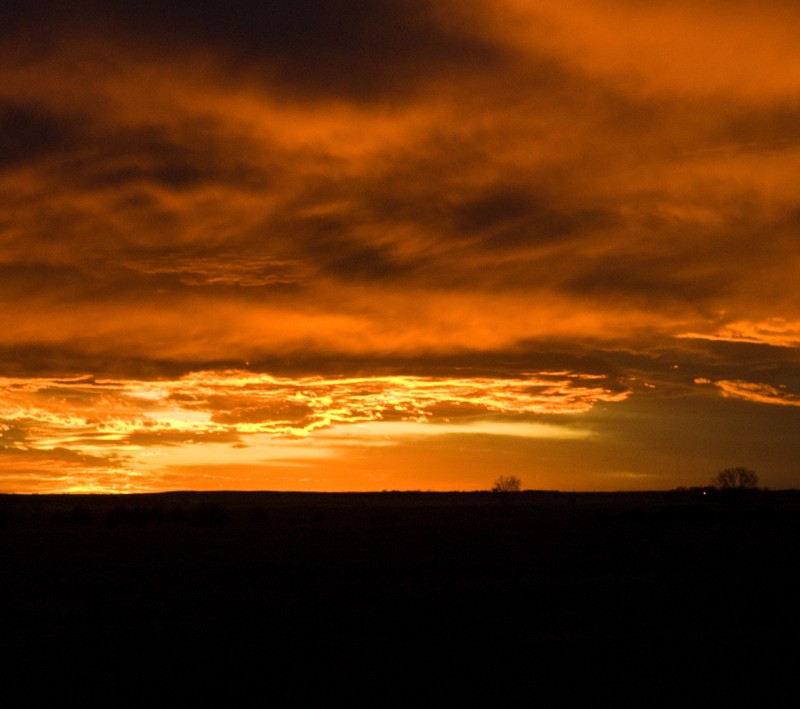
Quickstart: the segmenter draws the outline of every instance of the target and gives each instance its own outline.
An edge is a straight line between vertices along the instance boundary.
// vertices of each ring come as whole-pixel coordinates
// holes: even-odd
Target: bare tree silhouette
[[[517,477],[512,475],[508,476],[503,476],[501,475],[495,482],[492,488],[492,492],[506,493],[515,492],[519,492],[521,489],[521,480]]]
[[[749,469],[741,467],[732,467],[721,471],[714,477],[714,484],[721,489],[755,489],[758,485],[758,475],[753,471]]]

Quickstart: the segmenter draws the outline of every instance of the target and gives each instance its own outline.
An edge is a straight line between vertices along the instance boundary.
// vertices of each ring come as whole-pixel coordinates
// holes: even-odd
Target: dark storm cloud
[[[600,263],[578,258],[575,268],[577,274],[567,279],[563,286],[566,291],[594,298],[613,300],[624,299],[626,303],[636,302],[662,309],[669,306],[682,305],[690,298],[695,304],[710,303],[725,294],[730,285],[729,277],[724,272],[711,269],[706,273],[693,273],[685,268],[685,260],[678,257],[638,254],[627,254],[613,259],[603,259]]]
[[[392,244],[371,243],[369,232],[377,234],[380,227],[380,223],[367,221],[359,225],[359,216],[351,214],[347,217],[334,215],[326,215],[305,217],[289,214],[282,218],[280,226],[269,224],[266,231],[271,234],[274,227],[290,243],[289,252],[314,263],[324,273],[346,281],[371,281],[398,278],[413,272],[417,258],[409,257],[403,260],[394,255]]]
[[[338,0],[306,0],[240,1],[199,6],[192,2],[120,4],[117,12],[124,27],[132,27],[162,42],[177,43],[193,48],[209,48],[218,51],[231,70],[247,70],[266,65],[266,73],[288,92],[327,96],[343,95],[356,99],[371,99],[406,89],[430,74],[449,69],[491,65],[497,60],[499,49],[477,39],[458,35],[440,26],[435,19],[435,4],[422,0],[383,0],[355,3]]]
[[[106,261],[105,269],[125,264],[135,272],[167,276],[171,268],[180,284],[237,283],[237,276],[223,273],[233,245],[257,260],[302,260],[325,275],[347,282],[395,282],[434,287],[497,287],[497,281],[515,282],[517,273],[495,268],[490,277],[480,256],[562,243],[615,225],[619,219],[614,207],[569,195],[570,171],[562,169],[563,195],[553,189],[554,176],[493,153],[500,140],[496,130],[447,130],[440,126],[423,133],[410,145],[371,156],[357,172],[344,160],[330,160],[327,146],[310,144],[294,150],[227,134],[223,122],[206,117],[186,119],[179,110],[166,124],[156,126],[150,117],[92,115],[79,143],[51,168],[52,189],[64,196],[59,204],[36,211],[37,227],[43,234],[59,233],[61,241],[95,242],[94,257]],[[403,6],[397,23],[398,6],[378,2],[359,6],[351,16],[334,3],[292,6],[277,22],[267,21],[278,5],[263,6],[263,17],[248,3],[237,4],[224,22],[213,10],[188,13],[170,48],[208,45],[227,51],[263,41],[248,56],[291,49],[291,54],[317,51],[295,36],[304,27],[327,38],[319,46],[357,52],[358,41],[341,39],[339,27],[361,36],[368,26],[379,36],[388,21],[401,35],[413,28],[458,36],[457,28],[445,28],[430,6]],[[481,113],[493,100],[508,101],[519,81],[521,106],[550,112],[561,103],[579,109],[584,102],[598,102],[598,90],[554,61],[531,60],[525,69],[507,53],[508,84],[493,82],[482,85],[486,95],[464,105],[464,114]],[[172,194],[191,196],[217,186],[229,194],[274,196],[273,204],[263,207],[259,227],[244,229],[234,206],[224,214],[224,193],[217,198],[223,214],[203,215],[197,203],[175,204]],[[179,18],[184,7],[143,4],[130,24],[130,36],[161,37]],[[187,253],[171,257],[163,242],[191,240],[207,243],[206,254],[220,262],[217,276],[205,277],[203,263],[193,267]],[[438,52],[461,57],[449,44],[409,42],[405,51],[423,53],[437,46],[430,58],[436,67]],[[482,179],[483,184],[466,186],[485,166],[495,172],[533,173],[523,179]],[[405,53],[379,54],[370,61],[404,70]],[[101,208],[80,206],[71,196],[89,194],[106,202]],[[348,206],[338,211],[307,214],[338,200]],[[93,22],[106,23],[119,11],[109,5]],[[201,234],[187,238],[195,222],[207,217]],[[468,52],[458,80],[470,73]],[[240,278],[241,283],[260,282],[257,276]],[[224,222],[224,232],[214,228],[214,218]],[[479,259],[463,258],[464,247]],[[224,245],[215,255],[214,240]],[[63,174],[69,174],[69,187],[64,187]]]
[[[69,126],[70,121],[45,109],[35,106],[0,100],[0,170],[26,164],[64,149],[68,147],[71,134],[76,126]]]
[[[15,257],[0,288],[9,294],[25,289],[34,296],[58,289],[62,296],[96,293],[110,283],[117,293],[155,286],[151,275],[173,271],[178,282],[264,284],[296,280],[285,275],[285,266],[257,252],[244,264],[248,249],[238,254],[230,238],[231,218],[215,216],[225,209],[224,193],[244,195],[264,192],[275,178],[277,170],[266,161],[255,162],[246,140],[209,125],[207,120],[194,120],[167,127],[152,125],[113,125],[99,115],[89,115],[81,123],[73,110],[63,114],[6,109],[6,136],[0,138],[12,148],[5,151],[5,167],[24,176],[17,188],[13,171],[8,173],[8,187],[0,196],[4,247]],[[175,241],[185,241],[188,228],[185,200],[197,200],[197,217],[207,210],[211,232],[190,240],[207,242],[205,246],[182,251],[175,249]],[[215,264],[215,241],[224,243],[224,252]],[[149,283],[131,279],[135,273],[150,274]],[[235,259],[231,269],[225,269],[225,252]],[[214,217],[228,222],[215,230]],[[183,203],[172,198],[187,195]]]
[[[800,389],[800,359],[795,348],[785,347],[777,347],[758,343],[714,341],[696,341],[683,351],[695,353],[694,358],[696,362],[694,376],[706,378],[714,381],[725,379],[750,380],[769,384],[775,386],[786,385],[796,390]],[[682,359],[691,361],[687,356],[683,355]]]
[[[25,297],[30,295],[32,289],[40,292],[53,289],[73,295],[77,292],[94,290],[90,274],[83,270],[69,266],[64,266],[18,261],[14,263],[0,264],[0,293],[9,296]]]
[[[204,289],[209,304],[222,288],[235,288],[249,307],[287,302],[277,287],[303,285],[298,306],[328,309],[399,328],[417,319],[416,308],[386,317],[377,297],[370,308],[326,289],[339,284],[418,292],[555,294],[581,298],[585,308],[618,300],[657,319],[679,303],[703,317],[755,277],[736,272],[724,248],[731,244],[731,194],[722,184],[711,204],[674,187],[683,180],[679,149],[701,147],[720,119],[706,118],[712,99],[651,98],[613,81],[597,81],[563,54],[532,44],[526,55],[483,27],[454,23],[433,5],[374,2],[347,9],[335,3],[287,5],[240,3],[190,11],[187,5],[85,6],[73,22],[41,20],[52,34],[100,34],[99,27],[121,41],[108,58],[120,75],[96,84],[106,103],[58,104],[63,115],[86,114],[80,128],[34,176],[38,184],[7,202],[20,216],[10,233],[16,260],[49,268],[73,264],[73,293],[86,293],[85,282],[100,279],[113,284],[108,311],[131,304],[163,308],[168,296]],[[337,124],[320,136],[318,124],[329,117],[297,107],[262,131],[259,126],[287,107],[252,96],[238,106],[246,72],[229,71],[230,95],[212,77],[227,60],[259,66],[265,82],[293,82],[300,93],[354,97],[323,72],[303,79],[290,70],[269,74],[275,66],[317,68],[325,55],[333,72],[347,69],[355,82],[364,55],[377,72],[407,72],[418,61],[429,64],[423,75],[441,90],[441,99],[420,96],[403,107],[418,124],[404,135],[402,119],[361,104],[340,122],[353,118],[350,133]],[[136,68],[149,42],[156,48],[168,34],[174,38],[152,61],[163,62],[174,96],[153,84],[152,69]],[[749,241],[769,220],[757,214],[739,219],[734,236]],[[503,325],[508,343],[531,335],[512,309]],[[383,122],[397,121],[400,130],[385,130],[354,150],[348,142]],[[504,66],[478,62],[463,45],[506,47],[491,55]],[[186,67],[204,47],[214,59],[194,77]],[[389,32],[401,40],[402,52],[387,40],[377,47],[367,44]],[[778,252],[773,235],[765,235],[759,254]],[[26,266],[31,285],[47,280]],[[693,249],[682,242],[705,241],[710,246]],[[449,307],[432,304],[431,311],[447,313]],[[386,79],[386,92],[401,85]],[[540,322],[564,319],[548,313]]]
[[[178,192],[223,183],[232,189],[257,191],[267,189],[274,174],[269,165],[246,160],[248,146],[246,141],[225,135],[224,126],[216,125],[208,119],[177,122],[169,127],[150,125],[132,126],[127,128],[98,126],[92,134],[87,136],[82,151],[61,168],[71,173],[80,187],[89,190],[113,190],[118,187],[139,185],[161,187]]]
[[[587,209],[575,204],[555,205],[554,201],[534,192],[517,188],[505,189],[500,185],[493,187],[484,194],[457,207],[455,211],[455,231],[468,234],[479,234],[484,244],[491,249],[516,249],[563,241],[572,236],[581,236],[614,226],[618,220],[612,211],[599,208]]]
[[[406,92],[438,73],[496,66],[503,50],[472,33],[460,32],[446,25],[446,7],[424,0],[376,0],[354,3],[341,0],[240,0],[199,4],[182,0],[167,3],[144,0],[133,2],[99,2],[80,0],[67,6],[53,2],[31,2],[29,7],[3,10],[6,32],[27,38],[40,37],[51,38],[66,34],[111,34],[121,43],[142,51],[170,55],[185,52],[211,53],[224,71],[263,80],[293,97],[347,97],[354,100],[369,100]]]
[[[340,239],[335,242],[335,251],[324,267],[338,278],[364,280],[381,280],[392,279],[410,272],[409,264],[403,264],[392,258],[390,250],[384,247],[374,247],[367,244],[348,242]]]
[[[221,360],[214,362],[164,359],[137,353],[124,353],[115,348],[91,352],[80,342],[67,343],[63,342],[49,343],[45,340],[38,342],[19,343],[11,345],[0,345],[0,360],[3,364],[3,374],[10,377],[46,376],[51,377],[73,377],[91,372],[99,377],[127,378],[150,380],[163,377],[176,378],[209,365],[225,369],[243,365],[241,360]]]
[[[791,149],[800,145],[800,104],[795,100],[789,101],[781,99],[764,105],[755,106],[749,105],[731,107],[728,115],[711,137],[710,144],[716,143],[722,149],[750,151]]]

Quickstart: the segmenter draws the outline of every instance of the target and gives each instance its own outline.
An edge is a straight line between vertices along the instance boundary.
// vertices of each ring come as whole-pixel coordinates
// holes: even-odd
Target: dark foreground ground
[[[675,491],[666,493],[589,494],[393,493],[367,494],[199,493],[124,496],[0,496],[0,595],[3,647],[7,651],[0,700],[27,695],[31,703],[55,685],[63,699],[101,688],[110,703],[135,697],[143,705],[195,706],[200,698],[220,706],[333,705],[335,697],[368,698],[376,706],[429,704],[435,696],[460,698],[457,705],[508,706],[507,693],[523,691],[532,704],[568,703],[574,693],[613,697],[624,706],[677,706],[729,695],[755,698],[763,706],[792,706],[797,697],[800,617],[800,493],[790,491],[728,496]]]

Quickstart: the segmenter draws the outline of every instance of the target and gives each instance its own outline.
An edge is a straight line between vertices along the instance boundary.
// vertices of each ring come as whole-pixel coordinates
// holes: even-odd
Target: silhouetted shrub
[[[501,493],[508,493],[519,492],[521,489],[521,480],[517,477],[512,475],[508,476],[503,476],[501,475],[495,482],[492,488],[492,492]]]
[[[733,489],[740,490],[757,488],[758,484],[758,476],[754,471],[741,467],[733,467],[721,471],[715,476],[714,481],[719,488],[725,490]]]

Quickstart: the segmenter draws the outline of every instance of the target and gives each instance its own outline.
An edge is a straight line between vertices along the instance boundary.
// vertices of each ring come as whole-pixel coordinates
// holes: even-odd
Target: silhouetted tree
[[[758,475],[753,471],[749,469],[741,467],[734,467],[722,470],[715,476],[714,481],[715,485],[721,489],[737,489],[739,490],[756,488],[758,484]]]
[[[518,492],[521,490],[521,480],[517,477],[512,475],[508,476],[503,476],[501,475],[495,482],[492,488],[492,492],[499,492],[503,493]]]

